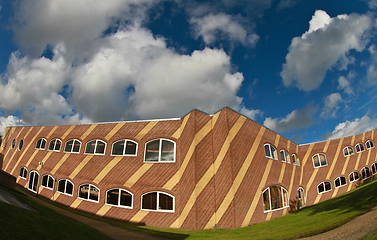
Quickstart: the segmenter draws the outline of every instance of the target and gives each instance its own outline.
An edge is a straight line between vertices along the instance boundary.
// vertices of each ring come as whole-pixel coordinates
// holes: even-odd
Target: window
[[[38,188],[38,184],[39,174],[35,171],[31,171],[30,173],[29,180],[28,189],[33,192],[37,193]]]
[[[98,202],[99,200],[99,192],[100,192],[98,188],[91,184],[84,184],[79,187],[78,199],[79,198],[86,200]]]
[[[61,144],[61,140],[57,139],[54,139],[50,141],[48,149],[50,151],[55,151],[59,152],[60,150]]]
[[[344,186],[347,184],[346,179],[346,177],[342,176],[341,176],[335,179],[335,186],[336,188]]]
[[[327,164],[327,162],[326,155],[322,153],[320,153],[315,155],[314,155],[312,159],[313,159],[313,162],[314,168],[326,166]]]
[[[43,138],[41,138],[37,140],[36,146],[35,148],[37,149],[44,150],[47,142],[47,140]]]
[[[125,140],[120,140],[116,142],[114,142],[112,147],[112,151],[111,155],[122,156],[136,156],[137,154],[137,143],[131,140],[127,140],[123,139]]]
[[[153,140],[147,143],[146,142],[145,158],[144,162],[174,162],[175,160],[175,142],[165,139],[156,139],[158,140]]]
[[[69,153],[78,153],[80,152],[81,142],[79,140],[73,139],[68,141],[67,141],[65,145],[64,152]]]
[[[323,182],[318,185],[318,192],[319,194],[327,192],[332,190],[331,183],[327,181]]]
[[[268,158],[275,159],[273,160],[278,160],[277,155],[276,149],[270,144],[265,144],[264,146],[265,152],[265,156]]]
[[[16,143],[16,139],[13,139],[11,146],[11,150],[12,149],[15,147]]]
[[[369,139],[366,143],[366,148],[369,149],[373,148],[374,147],[374,143],[370,140]]]
[[[93,154],[104,155],[106,146],[106,143],[100,140],[91,140],[86,144],[85,153],[86,154]]]
[[[271,186],[264,191],[263,194],[263,200],[264,212],[268,211],[285,208],[285,207],[289,207],[288,200],[288,193],[286,189],[278,185],[273,185],[275,186]]]
[[[280,154],[281,152],[282,162],[290,163],[290,159],[289,154],[286,150],[282,150],[281,149]]]
[[[22,148],[24,143],[24,142],[23,138],[19,143],[18,149],[20,152]]]
[[[49,189],[53,190],[54,180],[52,176],[48,175],[44,175],[43,177],[42,175],[42,181],[41,185],[46,188]]]
[[[354,154],[353,148],[350,146],[348,146],[344,148],[343,151],[345,157],[349,156]]]
[[[173,212],[174,210],[174,197],[169,194],[161,192],[150,192],[143,195],[142,196],[142,210],[155,211],[168,211]]]
[[[21,167],[20,169],[19,176],[20,177],[24,179],[28,178],[27,177],[27,169],[25,167]]]
[[[359,180],[359,173],[355,171],[355,172],[350,173],[349,175],[349,179],[350,183],[355,181]]]
[[[73,194],[73,184],[70,180],[64,179],[62,179],[58,181],[58,187],[57,192],[58,192],[72,196]]]
[[[298,187],[298,197],[297,195],[298,203],[298,207],[301,208],[306,206],[305,203],[305,197],[304,190],[301,186],[299,189]]]
[[[370,171],[369,167],[364,167],[361,171],[362,179],[364,180],[371,177]]]
[[[373,163],[371,167],[372,169],[372,173],[373,175],[377,174],[377,163]]]
[[[292,156],[293,160],[293,164],[297,166],[300,166],[299,158],[298,155],[294,154]]]
[[[106,192],[106,204],[107,204],[120,207],[132,208],[132,203],[133,195],[129,192],[125,190],[121,189],[111,189]]]
[[[356,150],[357,153],[361,152],[365,150],[364,145],[361,143],[360,143],[355,146]]]

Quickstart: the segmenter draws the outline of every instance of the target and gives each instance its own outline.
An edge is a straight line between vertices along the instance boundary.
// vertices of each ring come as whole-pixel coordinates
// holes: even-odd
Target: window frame
[[[175,211],[175,197],[172,195],[168,193],[160,191],[152,191],[145,193],[141,195],[141,205],[140,209],[144,211],[157,212],[161,212],[174,213]],[[143,197],[148,194],[152,194],[150,193],[157,193],[156,201],[156,205],[157,209],[156,210],[152,209],[144,209],[143,206]],[[163,194],[168,196],[172,198],[172,210],[168,210],[162,209],[164,210],[159,209],[160,207],[159,201],[160,199],[159,195],[162,194]]]
[[[366,166],[362,168],[361,171],[360,170],[362,180],[367,180],[365,179],[371,178],[372,175],[370,170],[368,166]],[[364,179],[363,173],[364,169],[366,171],[366,169],[369,173],[369,176],[366,176]],[[367,175],[366,173],[364,174]]]
[[[277,151],[275,147],[271,144],[270,143],[266,143],[265,145],[264,143],[264,149],[266,158],[267,158],[271,159],[279,161],[278,160]],[[269,154],[272,156],[268,156],[266,150],[266,145],[268,148]],[[274,151],[271,150],[274,149]]]
[[[63,152],[66,153],[72,153],[79,154],[81,149],[82,142],[80,140],[76,139],[71,139],[67,141],[65,142],[67,143],[65,143]],[[68,143],[68,142],[72,141],[74,142],[72,142],[71,151],[66,151],[66,147]],[[79,149],[78,152],[74,152],[73,149],[75,145],[75,142],[78,142],[80,146],[79,145]]]
[[[26,180],[27,179],[27,175],[28,171],[26,167],[21,167],[19,173],[19,177]],[[21,176],[21,170],[23,172]]]
[[[290,157],[290,156],[287,150],[283,149],[279,151],[281,152],[280,153],[282,160],[282,162],[286,163],[291,164]]]
[[[293,165],[300,166],[300,163],[298,155],[294,153],[293,155],[292,153]]]
[[[60,152],[62,144],[62,141],[60,139],[56,138],[55,138],[51,140],[50,141],[47,149],[48,151],[59,152]],[[59,149],[57,150],[54,148],[56,148],[56,144],[58,140],[60,143]],[[50,146],[52,142],[53,141],[55,140],[55,142],[53,146],[53,149],[51,150],[50,150]]]
[[[317,185],[317,188],[318,194],[321,194],[332,191],[332,186],[330,181],[324,181]],[[329,183],[330,187],[330,189],[328,190],[326,190],[325,184],[328,183]],[[323,184],[323,187],[324,191],[320,192],[319,187],[319,186]]]
[[[47,141],[47,139],[43,138],[41,138],[37,140],[36,144],[35,149],[44,150],[46,149]],[[42,148],[42,142],[44,142],[44,148]],[[39,149],[37,146],[38,146],[38,142],[40,141],[39,145]]]
[[[347,180],[345,176],[341,176],[337,177],[334,181],[335,190],[337,188],[339,188],[347,185]],[[342,184],[342,180],[340,179],[344,179],[345,180],[345,184]],[[339,185],[338,187],[336,181],[339,180]]]
[[[58,193],[63,194],[69,196],[71,196],[72,197],[74,193],[74,183],[68,179],[59,179],[61,180],[57,181],[57,188],[56,192],[60,192]],[[65,181],[64,190],[64,192],[59,191],[59,184],[61,181]],[[70,194],[66,192],[67,188],[67,182],[69,182],[72,186],[72,194]]]
[[[53,190],[55,182],[55,180],[51,175],[47,174],[46,174],[42,176],[41,183],[40,185],[44,188],[51,190]],[[47,177],[47,183],[46,185],[48,186],[44,186],[43,183],[43,178],[46,177]],[[47,185],[49,185],[49,181],[52,180],[52,188]]]
[[[375,162],[371,165],[372,175],[372,176],[376,174],[377,174],[377,163]]]
[[[306,206],[305,191],[303,187],[299,187],[297,190],[298,195],[297,198],[298,202],[301,203],[301,206],[299,206],[299,210],[300,209]],[[301,199],[300,197],[299,195],[301,195]]]
[[[368,140],[365,144],[367,150],[374,148],[374,144],[372,140]],[[369,148],[368,146],[369,144]]]
[[[89,183],[86,183],[79,185],[78,190],[78,199],[80,199],[91,202],[98,203],[99,203],[100,197],[100,189],[94,185]],[[81,187],[86,186],[84,185],[88,185],[89,192],[88,193],[88,198],[84,198],[80,196],[81,191]],[[94,200],[90,198],[91,193],[91,189],[92,187],[98,190],[98,194],[97,196],[98,200]]]
[[[352,155],[355,154],[355,153],[352,147],[350,146],[346,146],[343,150],[344,157],[347,157]],[[347,153],[345,151],[346,149]],[[352,152],[350,152],[351,149]]]
[[[364,151],[365,151],[365,145],[364,147],[363,143],[359,143],[355,145],[356,153],[360,153]],[[362,146],[362,150],[360,147],[360,146]],[[359,151],[357,150],[358,148],[359,147]]]
[[[325,154],[323,153],[318,153],[314,155],[313,154],[312,159],[313,167],[316,168],[324,167],[328,165],[327,158]],[[322,155],[323,155],[326,161],[326,164],[324,165],[322,165],[322,161],[320,161],[320,157],[319,156]],[[316,157],[317,155],[318,157],[319,163],[320,165],[319,166],[315,166],[314,158]]]
[[[144,163],[175,163],[176,161],[176,142],[172,140],[164,138],[155,138],[157,139],[153,139],[145,143],[144,156]],[[162,148],[162,143],[163,141],[167,141],[173,143],[174,149],[173,158],[175,159],[172,161],[163,161],[161,160]],[[147,151],[147,145],[152,142],[159,140],[159,153],[158,160],[156,161],[146,161]]]
[[[355,171],[351,172],[348,176],[349,181],[350,183],[360,180],[360,173],[358,171]],[[352,175],[353,179],[352,182],[350,176]],[[355,173],[357,174],[357,178],[356,180]]]
[[[125,189],[119,188],[111,188],[106,191],[105,201],[105,205],[116,207],[131,209],[133,209],[133,207],[134,195],[129,191]],[[131,206],[121,205],[120,206],[121,198],[121,191],[124,191],[131,195]],[[117,205],[109,203],[108,202],[108,192],[114,190],[118,190],[118,203]]]
[[[107,143],[104,141],[100,139],[93,139],[89,141],[86,144],[84,154],[89,155],[105,155],[106,151],[106,149]],[[87,148],[89,143],[93,142],[94,140],[95,142],[94,151],[93,153],[89,153],[87,152]],[[98,142],[100,142],[104,143],[104,149],[103,153],[95,153],[97,152]]]
[[[276,211],[281,210],[287,208],[289,208],[289,197],[288,190],[282,186],[280,185],[272,185],[268,187],[262,192],[262,197],[263,209],[264,213]],[[272,209],[271,190],[269,189],[272,187],[280,187],[281,195],[281,203],[282,207],[278,208]],[[264,194],[267,190],[268,191],[269,205],[269,210],[264,209],[266,208],[266,207],[264,203]]]
[[[136,141],[129,139],[121,139],[116,141],[112,144],[111,155],[112,156],[130,156],[135,157],[137,156],[138,148],[138,143]],[[121,155],[113,154],[114,147],[114,143],[115,144],[119,142],[122,141],[125,143],[123,149],[123,154]],[[127,146],[127,141],[129,141],[135,143],[136,147],[135,152],[135,154],[126,154]]]
[[[16,145],[17,141],[15,138],[12,140],[11,149],[14,149]]]
[[[29,176],[29,180],[27,185],[27,189],[30,191],[31,191],[37,194],[38,193],[39,181],[39,177],[40,177],[38,172],[34,170],[32,170],[31,172],[30,170]],[[30,183],[31,183],[30,181],[32,180],[32,188],[30,188]],[[35,176],[37,176],[37,179],[35,179]],[[32,178],[32,174],[34,174],[33,176]],[[36,184],[35,182],[36,180]],[[35,186],[35,190],[34,188]]]
[[[24,141],[22,138],[19,142],[18,147],[18,151],[21,151],[23,147],[24,143]]]

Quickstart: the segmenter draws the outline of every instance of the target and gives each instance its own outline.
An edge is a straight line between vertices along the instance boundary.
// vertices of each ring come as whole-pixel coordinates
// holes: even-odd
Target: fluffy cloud
[[[333,132],[324,134],[323,138],[327,140],[335,139],[353,135],[363,132],[370,131],[374,129],[377,126],[376,121],[371,120],[368,115],[366,115],[361,118],[357,118],[353,121],[346,121],[342,123],[339,123],[335,128]]]
[[[293,38],[289,48],[289,52],[286,57],[286,62],[283,66],[283,70],[280,74],[283,80],[285,86],[295,85],[299,88],[305,91],[309,91],[318,88],[326,75],[326,71],[332,68],[335,64],[339,63],[344,70],[348,64],[353,62],[353,57],[346,56],[352,48],[360,52],[365,48],[366,40],[364,37],[365,32],[372,27],[372,23],[371,18],[366,15],[359,15],[355,14],[347,15],[342,15],[332,18],[323,11],[317,10],[311,20],[309,30],[300,37]]]
[[[239,109],[237,109],[240,113],[249,118],[253,120],[256,120],[257,117],[262,115],[264,113],[260,110],[250,110],[246,108],[244,106]]]
[[[336,116],[336,112],[339,108],[338,104],[344,101],[339,93],[334,93],[326,97],[324,109],[320,116],[323,118],[328,118],[331,114],[332,118]]]
[[[280,119],[278,118],[266,118],[263,124],[265,126],[269,128],[274,131],[281,133],[282,132],[289,132],[303,128],[309,127],[313,122],[313,119],[312,114],[313,114],[317,111],[317,107],[313,106],[310,102],[304,109],[298,110],[297,109],[288,114],[285,118]]]
[[[339,83],[338,88],[340,90],[345,90],[343,91],[349,95],[355,94],[354,93],[353,89],[350,85],[350,82],[344,77],[342,76],[338,78],[338,85]]]
[[[0,136],[2,136],[4,132],[6,127],[9,126],[20,126],[24,125],[24,122],[19,118],[15,116],[11,115],[7,117],[0,117]]]
[[[218,35],[225,39],[235,42],[239,42],[246,46],[254,46],[259,38],[259,36],[255,34],[249,34],[245,28],[239,23],[236,18],[229,15],[223,13],[215,14],[212,13],[200,18],[196,17],[191,18],[190,22],[193,26],[196,37],[201,36],[206,44],[212,44],[216,40],[218,40]]]

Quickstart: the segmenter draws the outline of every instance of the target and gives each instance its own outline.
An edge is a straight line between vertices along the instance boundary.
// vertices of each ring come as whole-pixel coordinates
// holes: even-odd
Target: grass
[[[377,204],[377,181],[373,181],[337,197],[303,209],[297,212],[289,214],[283,217],[266,222],[238,229],[215,229],[195,231],[176,229],[155,228],[133,224],[121,221],[103,218],[65,207],[62,208],[70,211],[126,228],[164,237],[174,239],[265,239],[294,239],[302,237],[315,235],[335,228],[353,219],[359,215],[365,212]],[[24,196],[21,197],[17,196],[31,206],[41,213],[35,213],[25,210],[16,208],[11,206],[7,207],[0,201],[0,233],[2,237],[4,229],[14,232],[25,232],[25,229],[32,224],[33,227],[24,236],[33,236],[39,232],[48,231],[38,238],[42,239],[46,238],[61,239],[71,238],[72,239],[107,239],[104,237],[98,237],[98,231],[93,238],[87,232],[82,224],[78,223],[72,223],[64,217],[49,209]],[[78,238],[77,229],[84,232],[82,236]],[[61,205],[40,197],[52,204],[63,207]],[[371,236],[367,239],[377,239],[377,234]],[[7,216],[6,221],[2,216]],[[72,235],[62,235],[63,233]],[[11,239],[20,239],[18,238],[8,238]]]

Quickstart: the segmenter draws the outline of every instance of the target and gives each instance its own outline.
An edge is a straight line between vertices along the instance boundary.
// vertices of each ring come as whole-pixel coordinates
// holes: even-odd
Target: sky
[[[125,121],[174,118],[181,118],[194,109],[213,114],[227,106],[232,109],[298,144],[334,139],[376,129],[377,123],[377,0],[238,0],[110,0],[0,0],[0,135],[4,134],[5,126],[35,126],[81,124],[97,122]]]

